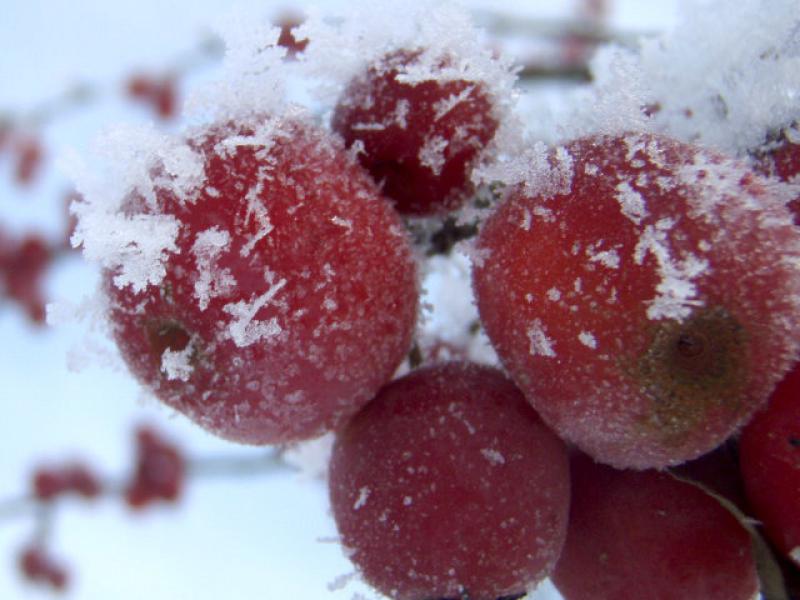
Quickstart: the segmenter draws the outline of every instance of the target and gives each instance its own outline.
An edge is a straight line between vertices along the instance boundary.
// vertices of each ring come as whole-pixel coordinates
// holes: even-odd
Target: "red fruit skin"
[[[491,600],[529,590],[550,572],[562,546],[569,501],[567,454],[564,444],[544,426],[513,383],[496,369],[464,363],[447,363],[418,370],[389,384],[339,433],[333,449],[329,481],[330,498],[343,545],[366,581],[384,594],[398,600],[468,597],[472,600]]]
[[[756,163],[756,167],[761,173],[778,178],[782,181],[800,184],[800,142],[789,141],[783,134],[777,143],[768,150],[760,155]],[[787,203],[794,216],[795,225],[800,225],[800,193]]]
[[[368,67],[365,73],[351,81],[339,100],[332,117],[332,128],[343,137],[348,148],[359,143],[358,158],[402,214],[425,215],[448,212],[461,206],[473,190],[470,174],[481,152],[493,138],[498,126],[491,99],[484,84],[474,81],[429,79],[417,82],[402,81],[402,75],[419,65],[421,50],[401,50],[386,55]]]
[[[654,471],[620,471],[594,462],[584,455],[576,454],[571,461],[572,483],[572,499],[568,531],[565,545],[552,577],[553,581],[565,600],[670,600],[750,600],[756,597],[759,587],[749,534],[733,515],[711,496],[694,486],[677,480],[667,474]]]
[[[366,175],[333,137],[298,119],[274,119],[271,147],[236,142],[253,132],[222,128],[201,132],[190,143],[203,156],[207,181],[195,199],[181,203],[167,190],[156,188],[156,209],[133,197],[127,212],[172,215],[181,223],[176,242],[179,252],[168,255],[164,280],[137,293],[131,286],[118,287],[113,281],[116,272],[106,271],[105,284],[113,335],[131,372],[160,399],[219,437],[248,444],[280,443],[315,437],[340,425],[366,402],[390,378],[407,351],[416,322],[418,292],[415,261],[399,218]],[[169,375],[161,369],[165,350],[186,354],[190,373]],[[212,229],[228,237],[209,254],[195,252],[199,237]]]
[[[748,169],[718,155],[661,136],[632,134],[616,137],[593,137],[577,140],[549,156],[554,169],[547,176],[557,180],[559,168],[571,173],[551,195],[538,197],[517,185],[487,220],[477,243],[474,284],[481,321],[503,364],[545,421],[562,436],[601,462],[621,468],[659,468],[680,463],[708,452],[734,433],[761,406],[795,358],[800,334],[798,255],[800,239],[786,208]]]
[[[797,364],[776,388],[765,410],[758,413],[742,432],[740,439],[740,465],[746,492],[755,513],[770,540],[784,553],[800,566],[800,363]]]

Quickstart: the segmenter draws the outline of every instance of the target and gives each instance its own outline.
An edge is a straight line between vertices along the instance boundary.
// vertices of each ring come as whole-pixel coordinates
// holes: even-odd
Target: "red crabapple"
[[[744,429],[740,438],[740,464],[746,491],[756,517],[762,523],[767,535],[780,550],[800,566],[800,362],[793,369],[775,389],[765,410],[757,414]]]
[[[714,498],[697,487],[656,471],[620,471],[594,462],[584,455],[576,454],[571,462],[572,480],[572,497],[566,542],[553,574],[553,582],[566,600],[637,600],[644,597],[654,600],[750,600],[757,597],[759,587],[749,532]]]
[[[164,276],[159,283],[142,286],[125,285],[119,269],[106,272],[104,287],[109,299],[113,335],[131,371],[162,401],[183,413],[208,430],[230,440],[255,444],[278,443],[314,437],[342,424],[388,380],[408,350],[416,319],[417,297],[416,267],[402,223],[374,184],[334,137],[295,116],[266,118],[247,126],[221,125],[190,135],[187,146],[201,159],[205,177],[203,185],[185,199],[173,191],[167,173],[156,172],[153,198],[132,194],[123,210],[132,220],[142,215],[157,215],[178,225],[173,251],[165,251]]]
[[[336,437],[329,472],[330,498],[343,545],[367,582],[394,600],[414,600],[463,597],[472,600],[493,600],[526,592],[547,576],[560,552],[566,524],[569,496],[567,453],[564,444],[545,427],[514,384],[496,369],[465,363],[446,363],[417,370],[387,385]]]
[[[393,51],[371,64],[365,73],[351,81],[336,106],[332,122],[333,129],[343,136],[348,147],[357,147],[359,159],[401,213],[419,215],[447,212],[459,207],[473,190],[470,174],[482,151],[493,138],[498,126],[498,119],[493,110],[493,100],[483,82],[456,78],[440,79],[440,73],[455,57],[440,58],[435,68],[424,65],[425,50]]]
[[[800,236],[786,207],[745,167],[718,154],[657,135],[629,134],[581,138],[549,154],[551,193],[537,194],[524,185],[513,186],[495,212],[488,218],[478,240],[474,272],[478,309],[487,333],[505,367],[546,422],[560,434],[599,461],[622,468],[650,468],[678,464],[713,449],[745,423],[763,403],[795,358],[800,334]]]

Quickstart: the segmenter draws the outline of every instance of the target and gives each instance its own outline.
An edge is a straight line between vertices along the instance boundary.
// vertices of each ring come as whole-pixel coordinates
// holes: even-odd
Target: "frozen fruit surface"
[[[788,210],[761,180],[742,165],[718,154],[660,136],[634,133],[620,136],[595,136],[576,140],[550,153],[540,179],[548,183],[544,193],[525,183],[513,187],[485,224],[478,240],[474,272],[477,301],[482,323],[504,365],[545,421],[564,437],[601,462],[624,468],[664,467],[694,458],[716,447],[750,418],[793,362],[800,337],[799,274],[800,236]]]
[[[447,363],[418,370],[389,384],[340,432],[334,446],[330,474],[330,498],[343,545],[367,582],[389,597],[401,600],[468,597],[472,600],[492,600],[525,592],[549,573],[560,551],[565,530],[569,498],[568,466],[565,445],[543,425],[515,385],[496,369],[464,363]]]
[[[759,153],[756,162],[756,166],[760,172],[777,178],[782,181],[800,185],[800,139],[790,139],[784,134],[767,149]],[[787,203],[794,215],[795,224],[800,225],[800,191]]]
[[[359,159],[403,214],[428,214],[445,212],[461,205],[474,188],[469,175],[481,152],[493,138],[499,124],[487,86],[480,82],[440,75],[457,61],[456,57],[441,56],[438,66],[423,65],[424,50],[399,50],[384,56],[369,66],[365,73],[351,81],[341,97],[334,111],[332,126],[345,140],[349,148],[357,144]]]
[[[174,165],[167,160],[152,175],[153,193],[132,195],[123,208],[129,223],[144,222],[170,225],[175,236],[159,249],[157,269],[150,266],[147,277],[132,278],[136,260],[124,260],[121,267],[106,272],[105,285],[114,338],[133,373],[160,399],[214,433],[234,441],[261,444],[311,438],[343,423],[388,380],[409,348],[417,310],[416,266],[402,224],[388,202],[335,138],[298,117],[266,117],[244,126],[227,124],[195,132],[178,154],[183,163],[200,163],[202,185],[183,188],[175,182]],[[135,240],[141,255],[148,246],[146,235]]]
[[[757,596],[758,584],[749,533],[717,500],[693,485],[674,479],[670,474],[653,471],[620,471],[594,462],[584,455],[577,454],[571,461],[573,495],[566,543],[553,575],[553,581],[566,600],[638,600],[645,597],[654,600],[684,600],[692,598],[708,600],[751,600]]]
[[[756,516],[775,545],[800,566],[800,365],[796,365],[776,388],[766,409],[756,415],[743,431],[740,440],[740,464],[747,494]]]

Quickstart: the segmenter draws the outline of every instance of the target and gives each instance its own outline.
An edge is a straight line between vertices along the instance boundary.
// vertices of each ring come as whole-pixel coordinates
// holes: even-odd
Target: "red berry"
[[[24,577],[32,583],[46,585],[56,591],[62,591],[66,589],[68,582],[68,574],[65,568],[51,557],[45,548],[38,545],[33,545],[24,549],[19,557],[19,568]]]
[[[43,324],[45,320],[45,301],[42,289],[44,274],[52,259],[52,251],[46,240],[37,234],[29,234],[20,241],[5,239],[2,242],[3,247],[0,251],[0,273],[5,295],[18,303],[27,313],[29,317],[34,323]]]
[[[98,496],[101,491],[101,485],[97,477],[91,469],[85,465],[78,463],[60,466],[48,467],[40,467],[34,472],[33,481],[33,490],[36,497],[41,500],[48,501],[67,493],[73,493],[88,499]]]
[[[165,439],[156,431],[148,427],[140,427],[136,432],[137,460],[132,480],[126,488],[126,502],[133,508],[142,508],[156,501],[174,502],[179,498],[184,485],[186,466],[182,452],[176,445]]]
[[[129,215],[161,215],[178,225],[174,252],[165,252],[164,279],[139,291],[119,278],[123,271],[106,272],[105,284],[114,336],[132,372],[164,402],[182,412],[202,426],[226,439],[255,444],[277,443],[314,437],[342,424],[388,380],[408,350],[416,321],[417,293],[416,270],[409,242],[398,217],[360,168],[332,136],[298,119],[272,118],[250,128],[221,126],[193,135],[188,144],[202,159],[206,182],[190,200],[180,200],[167,187],[156,187],[154,203],[133,196],[125,210]]]
[[[32,485],[35,496],[39,499],[45,501],[51,500],[64,492],[66,485],[61,470],[48,468],[39,468],[34,472]]]
[[[717,154],[659,136],[630,134],[617,137],[598,136],[577,140],[550,155],[551,169],[540,173],[551,188],[539,196],[523,184],[511,188],[504,203],[488,219],[479,238],[474,276],[479,312],[486,331],[505,367],[546,422],[597,460],[619,467],[649,468],[677,464],[713,449],[740,427],[761,406],[795,358],[800,337],[799,274],[800,236],[785,206],[746,168]]]
[[[759,586],[751,546],[750,535],[731,513],[712,497],[693,485],[679,481],[667,474],[654,471],[620,471],[595,463],[586,456],[576,455],[571,462],[572,478],[572,498],[566,543],[553,575],[553,581],[566,600],[638,600],[644,597],[659,600],[750,600],[756,597]]]
[[[75,493],[87,499],[96,498],[102,490],[100,482],[95,475],[90,469],[83,465],[76,464],[69,466],[66,470],[66,478],[69,489]]]
[[[550,572],[562,545],[569,500],[566,447],[543,425],[514,384],[495,369],[463,363],[448,363],[415,371],[387,385],[338,435],[332,454],[329,481],[331,503],[343,545],[367,582],[391,598],[402,600],[467,597],[471,600],[491,600],[527,591]]]
[[[39,172],[44,158],[44,153],[41,142],[37,137],[23,137],[18,140],[15,147],[16,161],[14,169],[14,175],[15,179],[19,184],[26,185],[31,184]]]
[[[168,119],[175,116],[177,105],[177,87],[175,78],[168,76],[161,80],[158,88],[153,98],[153,104],[159,117],[163,119]]]
[[[762,523],[768,537],[780,550],[800,566],[800,362],[793,369],[775,389],[766,409],[758,414],[743,430],[740,440],[740,463],[748,498],[758,519]]]
[[[169,74],[159,77],[143,74],[135,74],[128,79],[125,86],[127,95],[132,98],[150,105],[160,118],[167,119],[175,115],[177,104],[177,93],[175,77]]]
[[[143,74],[135,74],[128,79],[125,86],[126,92],[130,97],[143,100],[147,100],[152,97],[157,86],[155,82],[151,76]]]
[[[343,137],[348,147],[357,147],[359,159],[402,214],[428,214],[445,212],[459,207],[474,189],[469,176],[481,152],[493,138],[498,125],[498,119],[493,110],[493,100],[482,82],[456,78],[442,78],[439,72],[451,67],[456,58],[448,56],[439,59],[434,68],[426,66],[427,54],[422,50],[400,50],[387,55],[369,66],[365,73],[351,81],[336,106],[332,123],[333,129]]]

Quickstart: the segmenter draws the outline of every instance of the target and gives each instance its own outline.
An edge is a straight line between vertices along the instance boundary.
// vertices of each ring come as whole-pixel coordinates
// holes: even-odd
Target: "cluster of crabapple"
[[[300,114],[266,115],[215,124],[189,134],[186,144],[202,158],[206,181],[187,198],[175,191],[168,169],[155,166],[155,195],[129,194],[122,209],[127,216],[165,216],[180,225],[158,284],[126,285],[123,267],[106,270],[104,283],[113,335],[133,374],[162,401],[222,438],[252,444],[280,444],[337,431],[329,473],[330,499],[343,544],[367,583],[395,600],[520,598],[549,575],[567,600],[637,597],[643,587],[655,598],[751,599],[760,589],[749,534],[739,519],[703,488],[678,479],[665,470],[708,454],[734,436],[767,402],[776,385],[795,362],[800,336],[800,235],[783,198],[755,170],[788,180],[797,174],[799,146],[783,138],[750,165],[659,134],[632,132],[579,138],[546,153],[540,187],[526,181],[509,185],[485,218],[472,251],[474,285],[481,322],[505,370],[463,362],[427,363],[391,381],[412,344],[419,300],[415,254],[402,217],[443,219],[476,192],[471,175],[499,128],[496,101],[488,84],[455,77],[418,80],[400,76],[421,67],[446,70],[457,58],[443,53],[431,60],[426,48],[398,48],[375,61],[344,89],[327,131]],[[778,548],[799,563],[800,456],[795,372],[775,392],[775,401],[742,435],[742,465],[753,509]],[[180,461],[161,451],[158,476],[144,477],[128,498],[134,505],[152,497],[172,498]],[[142,437],[142,447],[154,453],[158,445]]]
[[[180,448],[152,427],[143,424],[135,431],[135,461],[131,472],[119,489],[105,481],[90,465],[79,461],[42,465],[34,470],[31,479],[31,497],[41,511],[47,511],[63,498],[72,497],[92,501],[104,496],[120,493],[126,505],[133,510],[140,510],[157,503],[174,503],[180,498],[186,475],[186,461]],[[48,518],[45,513],[40,529],[19,553],[18,562],[20,572],[27,581],[58,591],[64,591],[69,585],[69,570],[63,562],[54,556],[48,547],[47,538]]]

